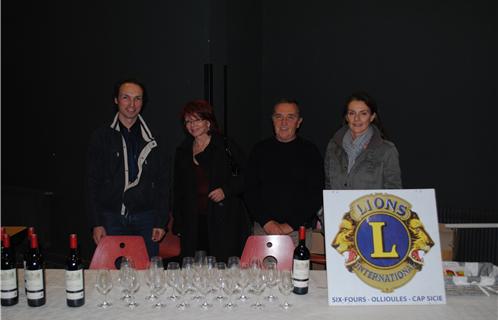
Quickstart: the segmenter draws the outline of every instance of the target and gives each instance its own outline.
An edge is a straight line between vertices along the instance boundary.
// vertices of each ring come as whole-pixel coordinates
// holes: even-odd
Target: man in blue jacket
[[[114,100],[118,110],[110,126],[103,127],[97,130],[92,137],[88,152],[88,163],[87,182],[88,192],[87,203],[93,230],[93,239],[97,245],[105,235],[141,235],[144,239],[150,256],[156,256],[158,252],[158,243],[164,236],[168,218],[169,182],[169,168],[165,157],[140,113],[146,100],[146,94],[144,86],[136,80],[126,80],[117,84],[115,89]]]

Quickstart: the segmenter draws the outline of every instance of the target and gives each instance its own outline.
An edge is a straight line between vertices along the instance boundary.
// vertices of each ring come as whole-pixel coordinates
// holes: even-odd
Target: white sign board
[[[325,241],[327,265],[328,297],[329,305],[389,305],[420,304],[446,304],[435,196],[434,189],[403,190],[324,190]]]

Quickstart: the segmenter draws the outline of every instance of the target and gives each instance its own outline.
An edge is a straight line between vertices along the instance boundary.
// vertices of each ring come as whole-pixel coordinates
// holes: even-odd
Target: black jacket
[[[247,169],[246,190],[245,196],[250,213],[257,222],[263,226],[270,220],[274,220],[280,223],[288,223],[295,231],[301,226],[311,227],[316,214],[322,205],[322,196],[324,185],[323,160],[318,150],[314,144],[298,136],[294,141],[283,143],[272,137],[264,140],[255,145],[250,155]]]
[[[174,166],[173,200],[174,232],[181,236],[182,256],[192,256],[197,248],[197,242],[198,228],[208,228],[210,254],[215,256],[219,259],[224,260],[230,256],[240,256],[246,239],[249,234],[249,221],[241,197],[244,187],[243,171],[245,166],[245,157],[240,149],[230,139],[228,142],[235,162],[240,168],[240,174],[233,177],[229,158],[226,153],[224,137],[213,133],[210,143],[203,152],[210,152],[210,160],[208,164],[199,160],[200,165],[209,178],[209,192],[220,187],[224,190],[225,198],[221,205],[210,200],[208,206],[208,226],[198,225],[197,200],[197,181],[193,166],[192,150],[193,138],[188,136],[176,150]]]
[[[102,214],[107,211],[119,215],[125,207],[129,213],[138,213],[146,211],[154,211],[157,217],[154,227],[165,228],[167,224],[169,209],[169,169],[168,160],[143,120],[139,115],[140,126],[143,138],[139,147],[140,152],[139,161],[139,175],[133,183],[125,186],[125,179],[126,156],[124,155],[123,140],[119,127],[117,115],[110,127],[104,127],[95,131],[90,142],[87,157],[87,206],[92,227],[103,225]]]

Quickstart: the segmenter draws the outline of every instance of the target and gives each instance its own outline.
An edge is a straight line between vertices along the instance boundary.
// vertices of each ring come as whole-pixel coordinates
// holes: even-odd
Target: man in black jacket
[[[158,252],[158,243],[164,236],[168,218],[169,182],[169,169],[165,158],[161,153],[157,142],[140,114],[146,98],[145,87],[135,80],[124,80],[115,87],[114,102],[117,106],[118,111],[110,126],[98,129],[93,135],[88,152],[88,165],[87,180],[88,192],[87,203],[93,230],[93,239],[97,245],[105,235],[141,235],[144,239],[150,256],[156,256]]]
[[[250,155],[246,175],[246,195],[247,204],[253,217],[257,223],[254,230],[255,234],[281,235],[286,234],[297,237],[297,231],[300,226],[312,227],[312,222],[322,204],[322,192],[324,183],[323,162],[321,155],[315,145],[297,135],[297,131],[303,121],[297,101],[284,99],[278,102],[274,107],[272,118],[275,136],[264,140],[255,145]]]

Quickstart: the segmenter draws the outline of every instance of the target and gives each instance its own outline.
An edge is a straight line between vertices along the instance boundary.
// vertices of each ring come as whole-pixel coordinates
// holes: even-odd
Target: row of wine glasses
[[[135,267],[133,260],[129,257],[122,257],[119,266],[120,266],[117,281],[122,290],[122,297],[119,299],[126,302],[127,306],[132,309],[138,306],[139,304],[136,300],[134,294],[139,290],[140,284],[139,275]],[[113,289],[113,284],[111,274],[108,269],[98,270],[95,286],[97,291],[104,296],[104,301],[97,306],[101,308],[107,308],[113,305],[108,299],[108,293]]]
[[[201,310],[208,310],[214,306],[209,299],[209,295],[228,310],[233,310],[239,305],[234,301],[244,302],[249,299],[248,292],[255,296],[255,302],[250,305],[255,309],[263,309],[264,305],[261,300],[262,293],[268,288],[268,295],[263,299],[271,303],[279,300],[275,293],[276,287],[285,299],[280,305],[283,309],[288,309],[292,306],[288,302],[288,298],[293,289],[292,276],[289,270],[278,270],[276,262],[263,263],[257,259],[253,259],[249,264],[241,264],[238,257],[230,257],[227,262],[217,262],[215,258],[201,254],[194,257],[185,257],[182,261],[182,268],[178,262],[169,262],[165,270],[161,257],[153,257],[148,269],[144,273],[145,282],[149,288],[150,292],[145,299],[153,303],[152,308],[162,308],[167,305],[161,301],[161,297],[166,291],[169,286],[172,290],[169,300],[177,302],[176,309],[185,310],[191,307],[186,295],[192,295],[192,300],[199,300]],[[131,259],[124,256],[121,262],[118,274],[118,283],[122,290],[122,295],[120,299],[126,302],[129,308],[136,308],[139,304],[134,297],[140,286],[138,274]],[[108,270],[100,270],[97,275],[96,288],[98,292],[104,296],[104,300],[98,307],[105,308],[112,305],[106,297],[112,288],[112,280]],[[240,296],[235,299],[237,292]]]

